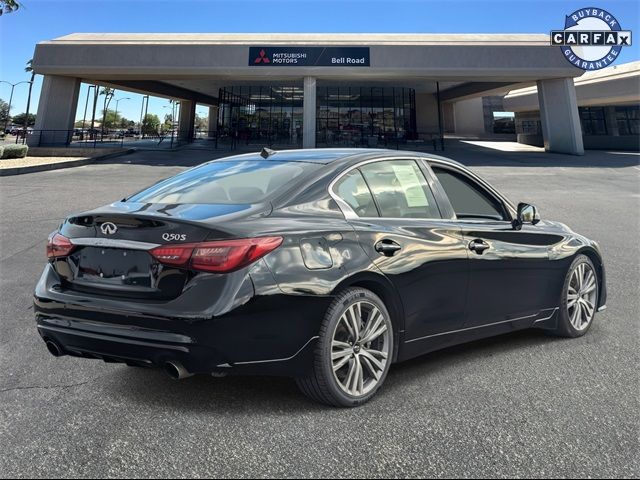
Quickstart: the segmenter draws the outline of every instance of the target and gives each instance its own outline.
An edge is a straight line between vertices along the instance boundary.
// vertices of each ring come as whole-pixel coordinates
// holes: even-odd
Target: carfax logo
[[[596,70],[604,68],[612,64],[618,56],[623,46],[631,46],[632,31],[622,29],[618,21],[611,13],[599,8],[582,8],[565,17],[565,30],[555,30],[551,32],[551,46],[561,46],[563,54],[567,60],[577,67],[586,70]]]

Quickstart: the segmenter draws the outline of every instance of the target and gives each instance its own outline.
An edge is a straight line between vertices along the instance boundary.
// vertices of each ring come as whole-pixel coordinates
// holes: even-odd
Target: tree
[[[144,134],[157,134],[160,127],[160,120],[158,116],[154,114],[147,114],[144,118],[142,128]]]
[[[33,69],[33,59],[31,59],[26,63],[25,72],[31,73],[31,76],[29,86],[25,120],[29,118],[29,112],[31,100],[32,90],[35,77],[35,73]],[[29,125],[25,124],[24,126],[26,129]],[[35,124],[35,119],[34,123]]]
[[[0,16],[6,13],[10,13],[14,12],[20,8],[20,3],[15,0],[0,0]]]
[[[20,113],[12,117],[12,122],[17,125],[20,125],[26,127],[31,127],[35,125],[36,115],[29,113],[30,114],[24,113]]]
[[[0,100],[0,124],[4,125],[9,122],[8,121],[10,117],[9,116],[9,107],[8,103],[1,99]]]
[[[208,117],[201,117],[197,114],[196,113],[195,120],[195,126],[196,130],[201,131],[207,131],[208,129],[208,125],[209,121]]]
[[[163,130],[170,131],[172,130],[173,126],[173,115],[171,114],[165,114],[164,119]]]
[[[106,129],[109,129],[118,127],[122,119],[122,117],[118,112],[117,116],[115,110],[108,110],[103,112],[103,124]]]
[[[105,95],[103,113],[103,118],[101,130],[104,134],[104,130],[106,121],[106,115],[108,110],[109,104],[115,94],[115,89],[107,87],[105,87],[100,91],[100,95]]]

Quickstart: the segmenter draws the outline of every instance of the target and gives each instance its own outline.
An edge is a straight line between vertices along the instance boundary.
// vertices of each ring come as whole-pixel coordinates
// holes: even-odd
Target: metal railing
[[[98,130],[91,131],[77,129],[69,130],[29,130],[25,135],[24,131],[18,131],[16,135],[5,135],[4,142],[20,143],[35,147],[117,148],[137,147],[142,148],[157,148],[170,149],[175,148],[187,142],[178,139],[176,132],[150,133],[140,134],[136,132],[118,131],[107,131],[103,132]]]
[[[72,130],[31,130],[25,135],[23,130],[14,136],[5,136],[4,142],[28,144],[33,147],[119,148],[168,149],[173,149],[187,145],[195,145],[199,148],[228,151],[258,150],[264,147],[276,149],[303,148],[302,135],[283,136],[265,132],[260,133],[215,131],[196,130],[189,140],[179,138],[177,132],[147,133],[141,135],[137,132],[117,131],[106,132],[74,129]],[[382,133],[377,135],[367,135],[357,131],[342,131],[337,134],[327,131],[317,131],[316,136],[316,144],[317,148],[336,147],[361,148],[383,148],[401,150],[444,150],[444,139],[439,133],[429,132],[418,132],[410,136],[398,135],[393,132]]]

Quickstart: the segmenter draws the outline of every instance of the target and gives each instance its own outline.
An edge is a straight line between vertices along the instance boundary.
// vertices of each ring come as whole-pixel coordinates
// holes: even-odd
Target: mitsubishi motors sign
[[[275,47],[249,47],[249,66],[267,66],[271,67],[284,66],[312,66],[335,67],[370,67],[370,51],[368,47],[285,47],[273,46]]]

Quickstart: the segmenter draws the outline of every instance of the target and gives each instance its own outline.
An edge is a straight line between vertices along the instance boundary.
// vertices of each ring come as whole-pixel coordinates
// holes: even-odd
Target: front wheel
[[[389,369],[393,352],[393,328],[389,313],[382,300],[371,291],[361,288],[349,288],[339,294],[328,308],[322,323],[312,371],[309,376],[295,380],[304,394],[319,402],[338,407],[355,407],[367,402],[383,384]]]
[[[566,275],[562,293],[558,325],[551,333],[558,336],[573,338],[584,335],[588,330],[593,322],[597,309],[599,288],[596,270],[591,260],[586,255],[578,255],[572,263]]]

